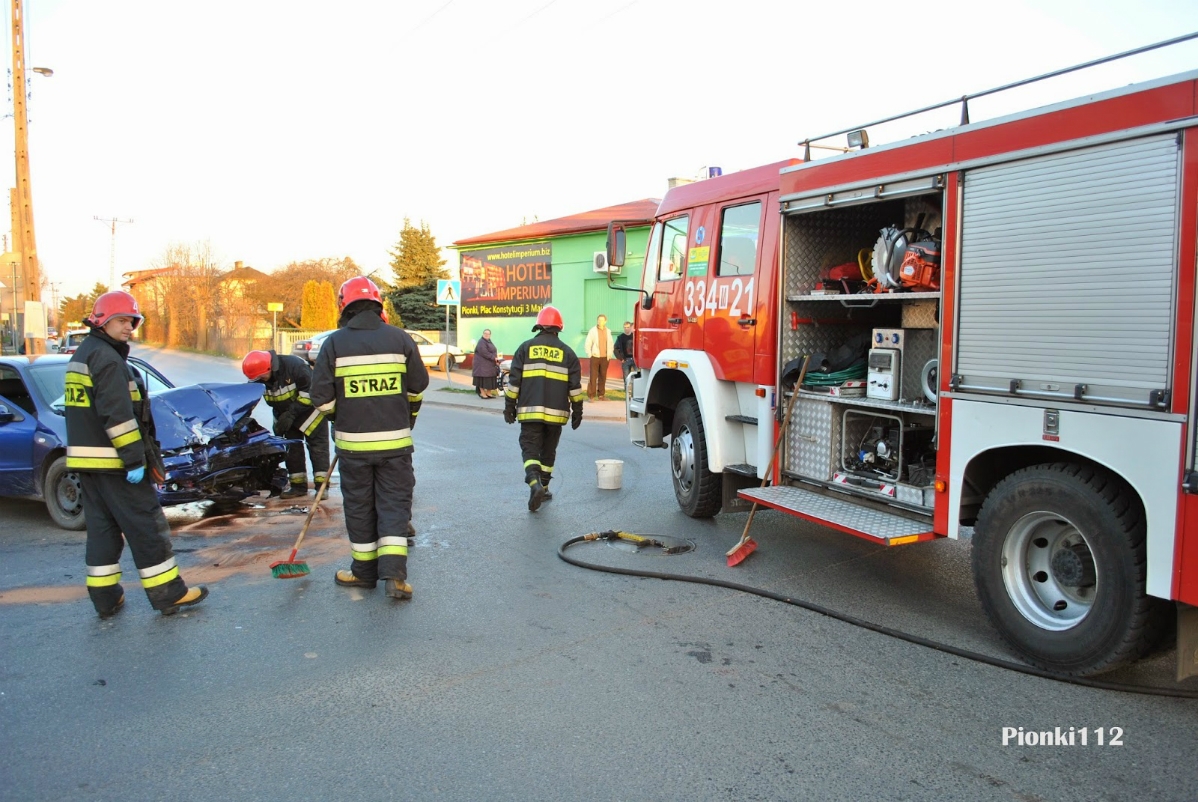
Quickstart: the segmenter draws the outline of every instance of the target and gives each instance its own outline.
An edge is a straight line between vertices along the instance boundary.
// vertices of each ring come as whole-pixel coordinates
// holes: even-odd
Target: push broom
[[[288,559],[270,564],[273,578],[287,579],[296,578],[308,575],[310,571],[308,564],[303,561],[296,561],[296,555],[313,519],[316,510],[327,488],[338,459],[338,455],[334,455],[323,482],[318,490],[314,501],[310,508],[304,524]]]
[[[799,396],[799,390],[805,377],[810,357],[804,357],[801,369],[789,402],[786,408],[785,413],[772,454],[763,479],[760,488],[764,488],[772,475],[774,464],[776,460],[788,426],[795,403]],[[744,561],[758,547],[756,541],[749,537],[749,530],[759,502],[754,500],[740,540],[726,554],[728,567],[733,567]]]

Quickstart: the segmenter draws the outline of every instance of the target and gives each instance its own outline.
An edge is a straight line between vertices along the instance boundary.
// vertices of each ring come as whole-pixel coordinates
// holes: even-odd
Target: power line
[[[111,231],[110,256],[110,273],[108,287],[109,292],[117,289],[115,270],[115,244],[116,226],[119,224],[133,224],[133,219],[105,218],[94,216],[93,219],[110,225]]]

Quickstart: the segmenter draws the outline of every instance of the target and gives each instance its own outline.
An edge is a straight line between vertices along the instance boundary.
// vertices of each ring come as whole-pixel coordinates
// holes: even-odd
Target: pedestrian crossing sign
[[[436,301],[437,305],[460,305],[461,290],[460,281],[454,280],[439,279],[437,284]]]

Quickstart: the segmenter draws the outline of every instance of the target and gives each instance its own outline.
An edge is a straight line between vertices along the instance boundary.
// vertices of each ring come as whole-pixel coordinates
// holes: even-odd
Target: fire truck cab
[[[1198,227],[1198,71],[819,160],[791,160],[674,188],[661,203],[648,245],[626,405],[631,438],[638,446],[667,448],[677,502],[688,516],[707,517],[756,502],[889,547],[961,534],[971,526],[974,583],[988,617],[1008,644],[1034,665],[1067,674],[1095,674],[1144,655],[1167,627],[1172,599],[1188,618],[1198,601],[1198,471],[1195,444],[1195,232]],[[621,223],[609,235],[609,260],[623,263]],[[806,356],[808,371],[799,385],[794,367]]]

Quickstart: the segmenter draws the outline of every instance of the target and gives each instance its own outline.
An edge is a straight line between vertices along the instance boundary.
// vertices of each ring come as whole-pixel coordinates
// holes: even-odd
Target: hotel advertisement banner
[[[463,318],[482,317],[535,317],[543,307],[552,301],[552,269],[551,246],[550,242],[538,242],[460,252],[461,304],[460,313]]]

